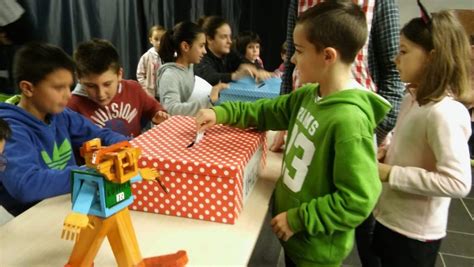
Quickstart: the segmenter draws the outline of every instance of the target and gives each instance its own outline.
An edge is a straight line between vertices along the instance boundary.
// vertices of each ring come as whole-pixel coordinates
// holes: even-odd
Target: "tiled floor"
[[[448,224],[448,232],[447,237],[443,240],[437,262],[435,267],[474,267],[474,191],[472,188],[469,194],[465,199],[453,199],[451,203]],[[249,266],[284,266],[281,255],[281,248],[278,241],[272,233],[269,225],[270,217],[268,214],[266,223],[262,229],[253,254],[249,262]],[[360,262],[357,255],[356,248],[354,250],[346,260],[343,266],[348,267],[357,266],[361,266]]]

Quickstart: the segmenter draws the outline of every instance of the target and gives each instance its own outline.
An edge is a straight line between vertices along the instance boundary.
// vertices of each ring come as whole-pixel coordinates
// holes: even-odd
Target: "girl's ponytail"
[[[163,62],[163,63],[174,62],[176,59],[177,48],[174,39],[174,31],[172,30],[167,30],[162,36],[160,41],[160,45],[158,53]]]
[[[164,63],[175,62],[177,58],[182,55],[180,48],[181,43],[184,42],[188,43],[191,46],[194,40],[197,38],[198,34],[203,33],[203,30],[199,26],[192,22],[187,21],[181,22],[174,26],[174,28],[165,32],[160,41],[160,47],[158,52]]]

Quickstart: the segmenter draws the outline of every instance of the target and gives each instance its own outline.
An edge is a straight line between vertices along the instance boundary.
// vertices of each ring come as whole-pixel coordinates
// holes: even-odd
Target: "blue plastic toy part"
[[[97,187],[94,182],[88,181],[83,181],[80,187],[78,194],[76,194],[76,197],[74,201],[73,200],[72,210],[79,213],[85,214],[89,214],[90,209],[94,200],[97,191]]]
[[[72,183],[72,191],[71,198],[73,206],[72,209],[77,212],[106,218],[125,208],[133,202],[133,196],[131,193],[131,181],[121,184],[108,181],[99,173],[92,169],[85,167],[81,167],[80,169],[72,171],[71,175]],[[138,181],[142,179],[139,173],[130,180],[133,181]]]

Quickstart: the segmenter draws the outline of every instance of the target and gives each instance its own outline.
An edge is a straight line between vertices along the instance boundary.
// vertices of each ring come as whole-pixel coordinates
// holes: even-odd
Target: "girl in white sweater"
[[[470,119],[466,106],[470,98],[470,48],[468,39],[461,25],[452,13],[445,11],[430,15],[422,8],[422,17],[411,20],[401,31],[399,54],[395,60],[402,81],[409,84],[408,92],[402,103],[399,115],[390,144],[379,152],[379,172],[383,185],[383,190],[374,213],[377,222],[374,235],[374,249],[381,260],[382,266],[434,266],[442,238],[446,235],[448,211],[451,198],[459,198],[467,195],[471,187],[471,173],[469,153],[467,142],[471,133]]]
[[[149,41],[152,46],[145,54],[143,54],[138,63],[136,76],[138,81],[142,87],[150,96],[154,97],[158,95],[156,85],[156,73],[161,65],[161,59],[158,53],[161,38],[165,31],[163,27],[159,25],[155,25],[150,28],[148,36],[149,37]]]

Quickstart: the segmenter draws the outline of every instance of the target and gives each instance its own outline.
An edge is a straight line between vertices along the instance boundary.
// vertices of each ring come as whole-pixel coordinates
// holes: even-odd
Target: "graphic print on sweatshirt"
[[[122,134],[128,136],[130,132],[130,124],[138,114],[137,108],[133,108],[129,103],[119,102],[121,103],[112,103],[108,106],[98,108],[94,111],[90,117],[94,123],[100,127],[104,128],[108,128],[114,131]]]
[[[47,166],[51,169],[61,170],[65,168],[72,155],[72,148],[70,143],[68,139],[64,139],[64,140],[58,149],[58,147],[56,142],[54,142],[54,145],[52,155],[49,155],[47,151],[43,150],[41,151],[41,155],[43,160]]]
[[[311,163],[316,149],[314,144],[309,137],[313,137],[319,125],[318,123],[311,113],[305,107],[300,107],[297,116],[297,121],[292,130],[286,151],[285,160],[283,167],[283,183],[291,190],[296,193],[301,190],[308,172],[309,166]]]

